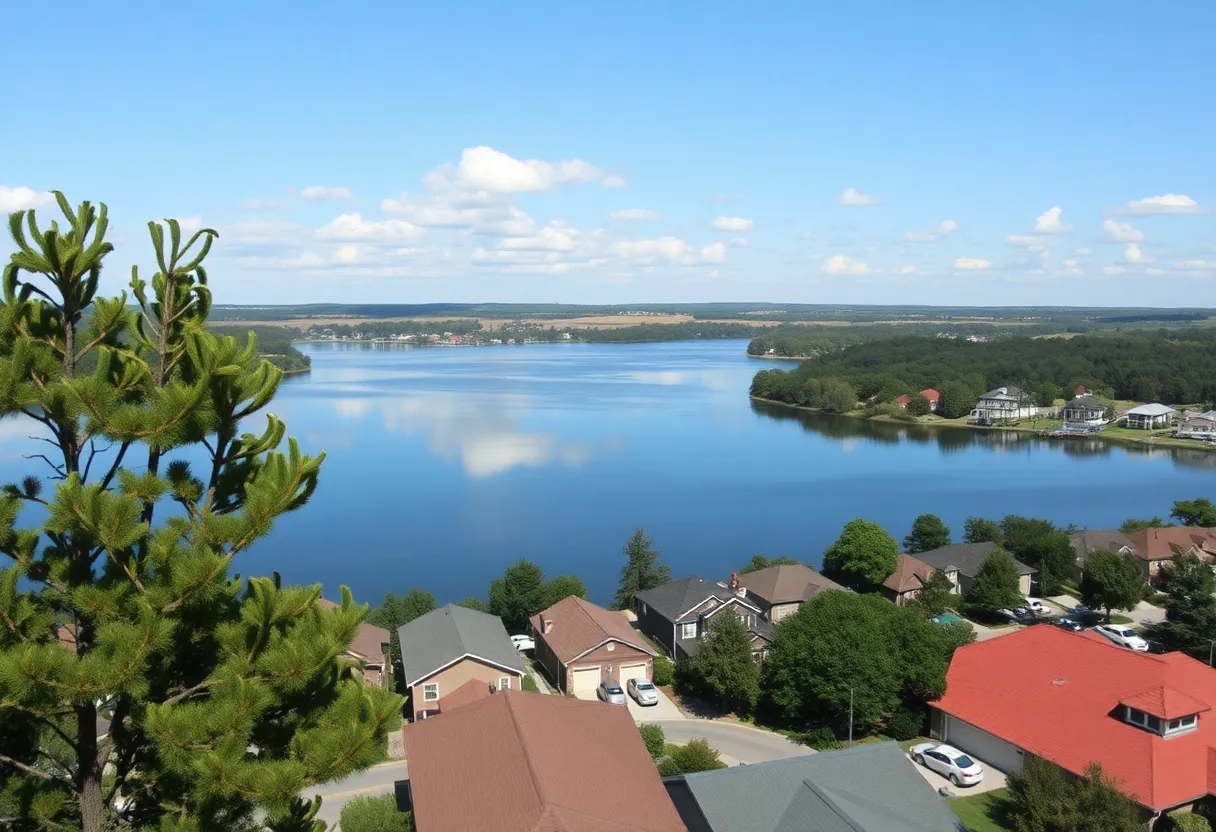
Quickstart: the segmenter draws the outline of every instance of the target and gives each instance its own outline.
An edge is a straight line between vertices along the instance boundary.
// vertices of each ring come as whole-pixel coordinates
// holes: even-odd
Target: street
[[[662,727],[669,743],[684,744],[695,739],[706,739],[711,746],[721,752],[723,761],[732,766],[741,763],[754,763],[815,753],[812,749],[792,742],[781,735],[739,724],[699,719],[678,720],[656,720],[650,721]]]
[[[379,764],[365,771],[326,785],[305,791],[302,796],[309,797],[320,794],[323,802],[317,818],[331,824],[336,823],[344,804],[354,798],[365,795],[389,794],[393,792],[395,782],[407,778],[407,768],[404,760],[397,760]]]

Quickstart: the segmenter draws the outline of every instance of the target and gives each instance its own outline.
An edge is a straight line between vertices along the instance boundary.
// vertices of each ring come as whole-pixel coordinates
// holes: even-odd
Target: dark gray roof
[[[1122,532],[1118,530],[1083,530],[1071,535],[1074,550],[1078,558],[1082,558],[1095,551],[1119,551],[1125,546],[1129,552],[1135,552],[1135,547],[1131,540]]]
[[[995,543],[989,542],[956,544],[925,552],[917,553],[915,557],[939,570],[946,571],[951,567],[956,568],[963,575],[974,577],[987,556],[998,548]],[[1014,559],[1019,574],[1026,575],[1035,574],[1037,570]]]
[[[398,628],[405,682],[409,686],[465,656],[472,656],[521,674],[526,673],[523,661],[510,639],[499,617],[463,607],[449,604],[428,613]]]
[[[983,394],[980,398],[985,399],[1012,398],[1016,400],[1020,400],[1026,398],[1026,394],[1019,388],[1011,386],[1006,386],[989,391]]]
[[[1105,405],[1096,398],[1090,395],[1084,395],[1075,398],[1067,403],[1064,407],[1065,410],[1075,410],[1096,411],[1105,412]]]
[[[711,597],[715,597],[721,602],[737,597],[728,587],[694,576],[671,581],[655,588],[636,593],[635,598],[642,601],[665,618],[674,622],[695,607]],[[754,605],[745,599],[739,599],[753,609]]]
[[[931,787],[895,743],[890,742],[715,771],[666,778],[664,782],[690,832],[931,832],[963,832],[964,827],[943,799]]]

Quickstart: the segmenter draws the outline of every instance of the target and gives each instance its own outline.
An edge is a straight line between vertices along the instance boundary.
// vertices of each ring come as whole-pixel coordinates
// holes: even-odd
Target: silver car
[[[626,699],[624,691],[618,682],[610,680],[601,682],[597,689],[597,697],[601,700],[610,704],[626,705]]]
[[[646,706],[656,706],[658,703],[658,692],[654,685],[649,680],[633,678],[629,680],[627,684],[627,689],[629,694],[639,705]]]

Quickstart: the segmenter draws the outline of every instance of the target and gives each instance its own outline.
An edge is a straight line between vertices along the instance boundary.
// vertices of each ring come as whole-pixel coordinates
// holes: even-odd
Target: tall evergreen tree
[[[31,476],[0,491],[0,550],[11,563],[0,571],[0,813],[18,829],[246,829],[313,830],[319,800],[299,800],[300,791],[374,763],[387,731],[399,721],[399,697],[361,684],[344,654],[366,612],[343,587],[341,605],[332,611],[319,608],[320,587],[284,588],[276,577],[243,580],[230,574],[231,563],[268,532],[279,515],[302,507],[314,491],[323,455],[305,456],[292,439],[283,451],[284,424],[268,412],[262,434],[241,433],[274,397],[282,373],[256,356],[254,344],[209,334],[205,325],[211,300],[202,263],[216,233],[202,229],[183,244],[179,223],[149,224],[158,268],[149,285],[133,270],[131,286],[137,305],[96,296],[103,262],[111,250],[106,206],[72,206],[56,192],[65,225],[41,229],[32,211],[9,215],[16,251],[4,271],[0,321],[0,417],[26,420],[37,432],[48,477]]]
[[[489,589],[489,612],[500,617],[508,631],[517,633],[526,631],[531,615],[545,608],[544,577],[542,567],[523,558],[506,568],[502,577],[492,580]]]
[[[951,544],[950,530],[938,516],[933,514],[922,514],[915,519],[909,535],[904,538],[904,547],[908,553],[913,554],[931,551]]]
[[[1166,620],[1146,627],[1146,634],[1166,649],[1183,651],[1206,662],[1211,654],[1211,645],[1216,635],[1216,579],[1209,565],[1192,554],[1177,556],[1162,572],[1167,594]]]
[[[661,555],[660,551],[653,548],[653,539],[646,536],[642,528],[638,528],[622,549],[628,563],[622,568],[620,586],[610,608],[617,610],[630,609],[633,604],[633,598],[636,593],[660,586],[669,580],[669,567],[658,562]]]

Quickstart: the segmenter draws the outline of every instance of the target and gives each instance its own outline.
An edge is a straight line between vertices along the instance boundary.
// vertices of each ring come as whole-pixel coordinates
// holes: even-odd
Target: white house
[[[1166,405],[1157,403],[1143,405],[1130,409],[1127,413],[1127,427],[1133,429],[1150,429],[1168,427],[1174,420],[1177,414],[1176,410]]]
[[[993,424],[1049,414],[1054,409],[1036,406],[1031,395],[1017,387],[1005,386],[988,392],[982,395],[968,418],[969,422],[980,424]]]
[[[1175,434],[1178,438],[1191,438],[1209,440],[1216,438],[1216,411],[1208,411],[1201,414],[1186,416],[1179,424]]]
[[[1062,412],[1064,422],[1063,430],[1092,430],[1099,429],[1107,424],[1107,409],[1105,405],[1092,395],[1082,395],[1076,397],[1065,405]]]

